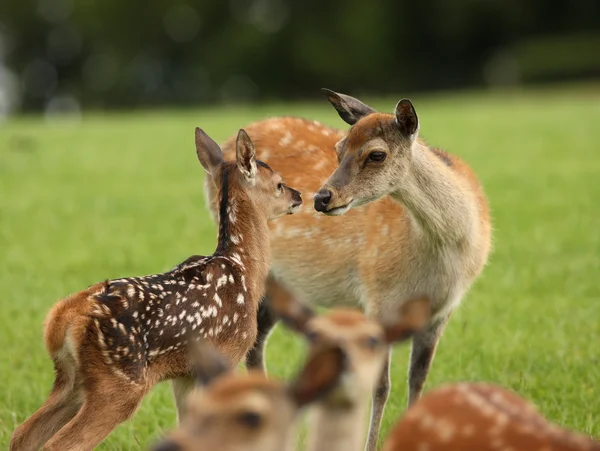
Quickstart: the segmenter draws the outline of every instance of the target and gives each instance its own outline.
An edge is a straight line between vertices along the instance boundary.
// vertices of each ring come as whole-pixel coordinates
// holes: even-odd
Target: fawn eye
[[[369,161],[377,162],[381,162],[385,160],[387,156],[385,152],[379,151],[374,151],[370,153],[368,157]]]
[[[370,336],[365,338],[364,343],[365,347],[366,347],[370,349],[376,349],[381,343],[381,339],[375,336]]]
[[[319,338],[319,333],[315,331],[310,331],[306,333],[306,337],[308,341],[312,343],[316,342]]]
[[[255,429],[259,427],[262,422],[262,418],[260,414],[256,412],[250,411],[246,411],[238,415],[237,420],[240,424],[246,427],[251,429]]]

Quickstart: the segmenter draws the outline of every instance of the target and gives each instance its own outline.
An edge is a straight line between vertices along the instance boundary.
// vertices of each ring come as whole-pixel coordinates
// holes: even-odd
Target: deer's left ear
[[[349,125],[353,125],[363,117],[375,112],[375,110],[357,99],[353,97],[335,92],[326,88],[322,88],[321,91],[336,110],[341,118]]]
[[[396,122],[400,131],[403,136],[412,140],[416,139],[419,129],[419,121],[414,107],[412,103],[409,99],[403,99],[398,102],[395,111]]]
[[[237,137],[236,146],[236,159],[238,167],[247,180],[253,182],[255,178],[257,170],[254,145],[247,133],[242,129],[240,129]]]
[[[395,322],[384,324],[384,334],[387,343],[396,343],[407,340],[424,327],[431,320],[431,308],[429,298],[422,296],[412,299],[402,304],[399,313],[399,317]]]
[[[196,379],[197,385],[202,387],[210,385],[213,381],[232,370],[231,363],[210,344],[204,340],[195,341],[191,340],[189,347],[192,365],[192,371]]]

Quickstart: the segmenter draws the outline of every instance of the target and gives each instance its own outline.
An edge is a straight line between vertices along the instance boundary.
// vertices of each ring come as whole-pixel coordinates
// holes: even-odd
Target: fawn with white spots
[[[600,451],[600,443],[582,434],[572,432],[550,423],[542,416],[534,406],[510,390],[488,383],[459,383],[438,388],[429,392],[420,400],[408,409],[389,435],[383,448],[384,451],[459,451],[468,450],[491,451]]]
[[[272,262],[271,274],[284,282],[298,298],[323,306],[361,305],[369,316],[379,320],[396,313],[402,303],[422,294],[431,300],[432,317],[428,325],[413,336],[409,372],[409,403],[415,402],[421,394],[438,342],[450,316],[486,264],[491,245],[491,227],[486,197],[473,171],[457,157],[429,146],[418,136],[419,122],[412,104],[409,100],[399,101],[394,114],[378,113],[355,98],[326,90],[327,97],[341,116],[351,127],[348,133],[327,127],[317,122],[294,118],[273,118],[251,124],[246,129],[254,141],[259,157],[266,158],[275,170],[306,195],[315,195],[315,211],[306,206],[299,213],[271,225]],[[384,368],[374,395],[367,450],[374,450],[384,409],[390,389],[389,361]],[[246,360],[251,367],[263,367],[263,346],[275,320],[261,307],[257,344]],[[218,210],[215,187],[207,184],[212,210]],[[226,158],[233,158],[235,146],[232,139],[223,146]]]
[[[368,317],[359,310],[341,307],[331,309],[325,315],[318,315],[308,306],[299,302],[284,288],[283,284],[271,281],[267,283],[267,292],[274,315],[280,318],[289,327],[302,335],[308,340],[310,353],[323,346],[339,346],[346,354],[348,363],[340,382],[336,388],[312,407],[307,449],[311,451],[357,451],[364,448],[367,422],[368,407],[367,402],[377,383],[388,354],[390,345],[407,340],[424,327],[430,319],[430,308],[428,299],[418,297],[400,305],[397,313],[381,322]]]
[[[326,395],[338,384],[346,365],[345,353],[337,346],[324,346],[311,353],[303,367],[291,383],[285,383],[269,379],[261,371],[251,370],[245,375],[237,375],[232,372],[229,364],[223,364],[219,356],[211,352],[205,347],[196,352],[195,367],[202,389],[193,392],[187,400],[185,417],[180,426],[154,447],[151,451],[189,451],[208,450],[231,451],[275,451],[292,450],[295,437],[295,422],[303,408]]]
[[[189,342],[203,338],[213,343],[235,366],[253,346],[257,333],[257,314],[270,264],[268,221],[295,212],[301,204],[300,193],[284,185],[280,176],[256,158],[253,144],[242,129],[237,137],[237,156],[235,162],[225,162],[219,146],[200,129],[195,130],[197,157],[211,180],[220,187],[219,229],[217,250],[211,257],[193,256],[170,271],[161,274],[112,280],[96,284],[61,301],[53,307],[46,319],[45,344],[54,362],[56,377],[52,391],[45,403],[13,433],[10,446],[11,451],[44,449],[66,451],[93,449],[119,424],[130,417],[151,387],[163,380],[172,379],[175,398],[180,416],[183,400],[193,386],[188,349]]]

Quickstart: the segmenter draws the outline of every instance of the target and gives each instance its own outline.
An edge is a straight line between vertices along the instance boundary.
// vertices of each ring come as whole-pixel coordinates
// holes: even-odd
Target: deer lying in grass
[[[195,391],[189,396],[185,418],[179,427],[153,448],[153,451],[191,451],[208,450],[231,451],[280,451],[293,449],[294,435],[294,423],[301,409],[329,393],[337,384],[346,367],[346,356],[339,347],[325,345],[313,351],[294,381],[287,384],[266,378],[263,372],[254,370],[245,375],[236,375],[230,370],[231,366],[204,345],[197,354],[195,368],[199,378],[199,385],[205,389]]]
[[[51,394],[44,404],[14,432],[10,446],[13,451],[38,449],[67,451],[92,449],[118,425],[132,415],[149,389],[161,380],[173,379],[174,393],[179,412],[183,400],[193,385],[186,345],[189,340],[207,338],[234,364],[240,361],[254,344],[257,332],[256,315],[270,265],[267,221],[295,212],[301,204],[300,193],[283,185],[281,177],[255,158],[254,146],[243,129],[237,137],[237,157],[235,163],[224,162],[221,150],[202,130],[196,129],[196,147],[199,160],[213,182],[220,186],[219,233],[217,250],[211,257],[193,256],[172,270],[161,274],[112,280],[96,284],[59,302],[46,317],[45,344],[54,362],[56,377]]]
[[[430,319],[429,301],[424,298],[416,298],[400,305],[395,315],[382,322],[369,318],[358,310],[340,307],[329,310],[326,314],[319,316],[309,307],[296,301],[291,294],[282,284],[269,281],[267,285],[267,294],[271,300],[271,307],[275,316],[279,317],[289,327],[307,338],[310,352],[325,344],[331,346],[338,345],[347,354],[348,364],[340,383],[336,389],[316,403],[312,410],[307,449],[311,451],[350,451],[364,449],[367,415],[367,402],[377,382],[388,355],[389,345],[409,339],[423,327]]]
[[[400,100],[393,114],[378,113],[355,98],[326,90],[328,99],[351,128],[347,134],[313,121],[294,118],[273,118],[251,124],[246,129],[255,143],[258,155],[265,159],[291,183],[307,195],[315,194],[315,211],[305,206],[298,214],[271,224],[272,264],[270,273],[284,282],[299,298],[322,306],[361,305],[369,316],[379,320],[396,313],[403,302],[423,293],[431,301],[432,317],[428,325],[413,337],[409,373],[409,403],[415,402],[420,396],[440,337],[451,314],[485,265],[490,250],[491,228],[486,197],[472,170],[460,159],[441,150],[429,147],[418,136],[419,122],[411,101]],[[388,361],[374,394],[367,450],[374,450],[390,386]],[[257,341],[247,360],[249,367],[263,367],[263,346],[275,320],[261,306]],[[213,211],[217,210],[216,187],[208,179],[206,187]],[[235,142],[230,139],[223,147],[226,158],[233,159]]]
[[[410,408],[399,421],[389,436],[384,446],[384,451],[456,451],[471,450],[488,451],[501,450],[524,451],[540,450],[551,451],[600,451],[600,443],[584,435],[568,431],[550,423],[539,413],[535,407],[511,391],[488,383],[459,383],[432,390]]]

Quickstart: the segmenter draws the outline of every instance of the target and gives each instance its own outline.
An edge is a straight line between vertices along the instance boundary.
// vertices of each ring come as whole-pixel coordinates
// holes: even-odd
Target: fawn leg
[[[412,341],[409,372],[409,393],[408,406],[411,405],[420,398],[438,343],[451,315],[448,314],[436,319],[423,330],[415,334]]]
[[[173,391],[177,412],[177,416],[178,424],[180,424],[184,414],[185,410],[185,404],[188,394],[193,390],[195,385],[195,381],[193,377],[189,376],[190,377],[182,377],[175,379],[173,379],[172,384]]]
[[[277,321],[275,317],[268,306],[269,300],[266,296],[261,301],[257,314],[258,327],[256,340],[253,347],[246,356],[246,368],[251,369],[262,370],[266,375],[265,355],[264,357],[266,342],[268,337]]]
[[[131,384],[118,377],[104,378],[103,384],[99,384],[89,389],[86,394],[85,401],[78,413],[44,445],[43,451],[90,451],[112,432],[116,426],[131,417],[139,405],[147,390],[142,386]]]
[[[376,450],[379,433],[384,412],[391,388],[390,367],[392,352],[392,348],[390,347],[387,358],[382,369],[379,380],[374,390],[373,395],[370,423],[365,450],[368,451],[374,451]]]
[[[10,443],[10,451],[22,451],[37,450],[61,428],[76,415],[82,404],[82,399],[78,388],[74,384],[73,378],[63,363],[56,361],[55,366],[56,376],[52,390],[48,398],[40,408],[14,431]]]

